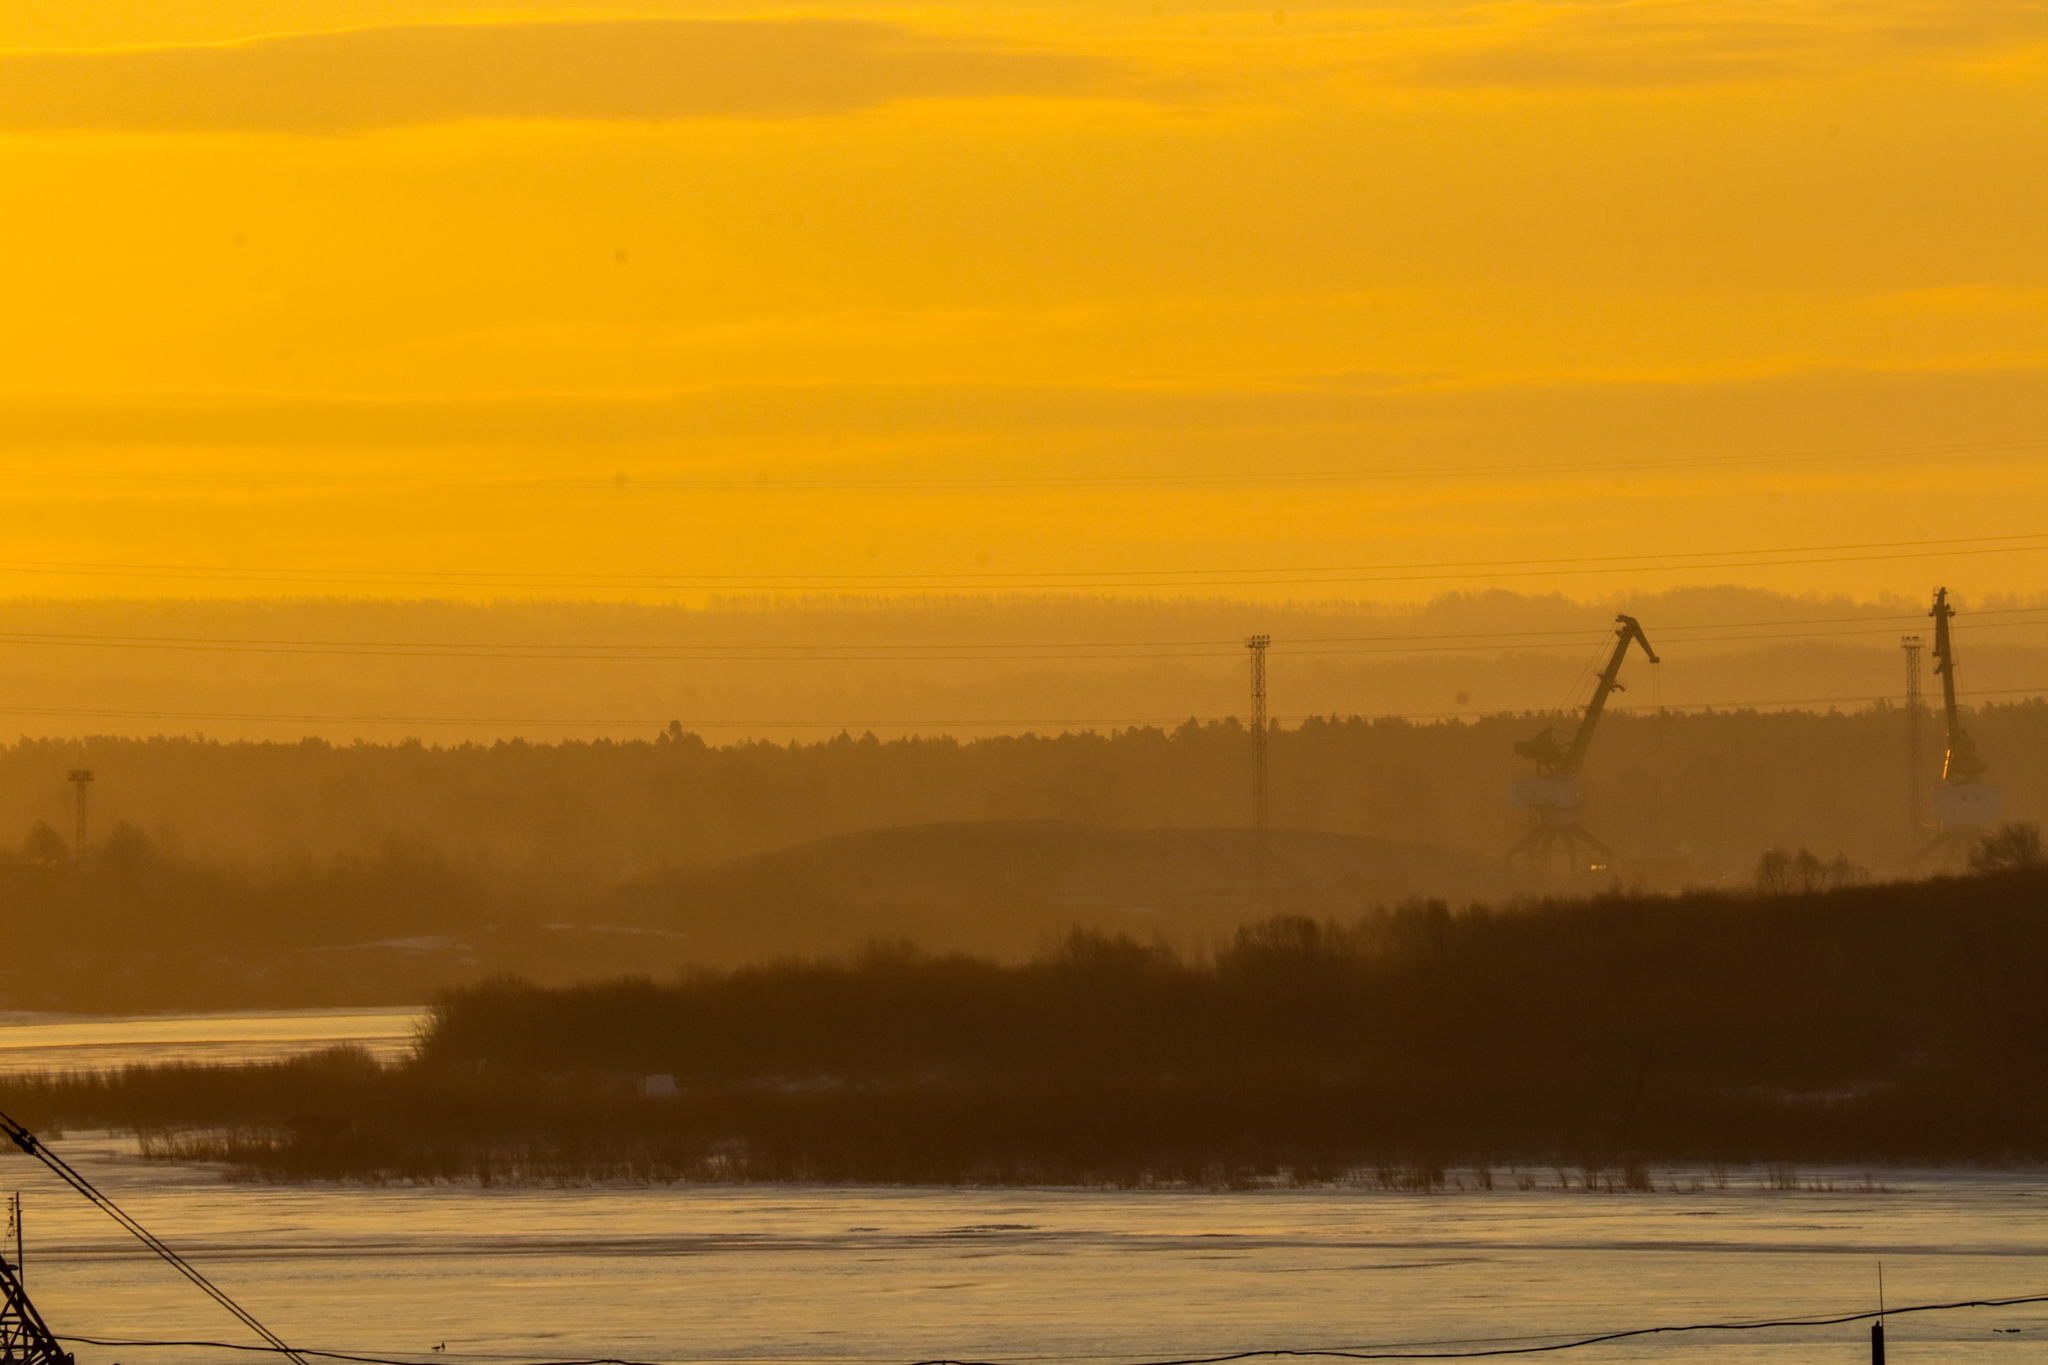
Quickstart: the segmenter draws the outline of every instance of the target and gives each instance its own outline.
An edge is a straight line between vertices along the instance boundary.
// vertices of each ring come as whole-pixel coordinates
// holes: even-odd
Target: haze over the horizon
[[[1711,583],[1919,602],[1937,580],[1985,594],[2047,591],[2048,21],[2037,4],[1692,0],[1345,8],[1146,4],[412,4],[378,0],[128,0],[0,13],[0,163],[19,209],[0,228],[10,279],[0,425],[9,531],[0,595],[522,597],[702,602],[719,593],[1059,592],[1400,601],[1491,585],[1591,599]]]
[[[467,742],[646,737],[675,723],[715,744],[862,735],[1102,732],[1245,714],[1247,635],[1269,635],[1272,717],[1290,729],[1310,715],[1463,719],[1580,704],[1611,644],[1616,611],[1638,614],[1665,662],[1653,668],[1631,651],[1615,709],[1859,709],[1902,699],[1901,635],[1927,631],[1924,601],[1793,596],[1722,586],[1582,599],[1501,591],[1444,595],[1424,604],[1059,596],[769,599],[690,605],[577,601],[411,601],[356,599],[0,601],[0,731],[34,736],[204,734],[216,739]],[[2007,702],[2048,694],[2048,599],[1956,593],[1959,684],[1966,703]]]

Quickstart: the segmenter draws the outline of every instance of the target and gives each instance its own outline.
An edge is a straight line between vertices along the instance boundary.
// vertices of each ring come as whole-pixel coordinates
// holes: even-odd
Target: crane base
[[[1910,855],[1908,864],[1910,869],[1937,868],[1951,868],[1963,862],[1983,832],[1983,828],[1973,825],[1948,825],[1940,828],[1933,836]]]
[[[1537,822],[1506,852],[1505,861],[1511,873],[1534,877],[1560,872],[1567,877],[1603,874],[1613,870],[1615,860],[1611,848],[1571,819],[1569,811],[1544,811]]]

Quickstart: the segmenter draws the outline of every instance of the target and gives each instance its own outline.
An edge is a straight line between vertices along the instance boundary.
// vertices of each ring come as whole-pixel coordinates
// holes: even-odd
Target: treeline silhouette
[[[645,740],[470,745],[217,743],[198,739],[92,740],[94,829],[125,819],[168,849],[202,860],[263,866],[377,853],[390,839],[532,882],[609,888],[848,831],[963,819],[1058,819],[1124,827],[1241,826],[1250,822],[1249,734],[1236,720],[1096,733],[886,740],[848,735],[814,743],[713,745],[680,728]],[[1745,874],[1760,851],[1796,843],[1876,869],[1896,868],[1917,837],[1908,826],[1904,714],[1894,708],[1835,713],[1612,714],[1604,725],[1584,776],[1583,818],[1625,857],[1682,858],[1702,880]],[[1279,826],[1433,843],[1496,858],[1521,829],[1506,786],[1527,769],[1512,748],[1555,716],[1503,715],[1441,722],[1328,718],[1286,727],[1271,738],[1272,821]],[[1980,707],[1970,721],[2014,819],[2048,818],[2048,701]],[[25,740],[0,749],[0,829],[71,825],[66,771],[80,760],[70,742]],[[1940,726],[1924,725],[1923,771],[1939,772]]]
[[[177,856],[125,821],[77,857],[55,828],[38,823],[15,850],[0,848],[0,908],[14,927],[0,973],[0,1009],[106,1012],[420,1003],[442,988],[515,972],[550,983],[851,949],[872,937],[914,934],[940,948],[1020,961],[1071,926],[1147,926],[1199,947],[1278,907],[1298,913],[1347,914],[1400,897],[1416,884],[1456,887],[1475,899],[1505,885],[1497,863],[1438,850],[1296,831],[1274,831],[1256,848],[1251,830],[1117,830],[1052,822],[970,822],[862,833],[733,863],[661,884],[615,886],[452,859],[435,848],[391,838],[373,850],[249,866]]]
[[[367,851],[288,859],[270,865],[222,864],[169,853],[134,824],[122,822],[75,860],[69,842],[45,823],[32,828],[18,849],[0,849],[0,913],[6,916],[9,949],[0,963],[0,1008],[114,1013],[177,1009],[401,1003],[425,999],[438,988],[496,970],[520,970],[558,980],[646,961],[618,938],[552,922],[592,918],[588,895],[460,862],[418,842],[389,838]]]
[[[1789,894],[1623,895],[1461,911],[1422,901],[1343,924],[1282,917],[1245,928],[1220,952],[1196,958],[1125,938],[1080,933],[1037,961],[1009,966],[883,944],[847,962],[785,961],[738,970],[547,988],[505,978],[444,994],[413,1062],[387,1069],[347,1052],[268,1067],[135,1069],[117,1075],[7,1080],[0,1107],[51,1122],[141,1127],[157,1153],[221,1159],[269,1177],[534,1180],[598,1178],[1120,1182],[1338,1178],[1367,1169],[1439,1172],[1445,1165],[1548,1162],[1632,1168],[1647,1160],[2004,1160],[2048,1156],[2048,870],[2007,863],[1986,875]],[[648,1076],[673,1078],[675,1097],[645,1096]]]

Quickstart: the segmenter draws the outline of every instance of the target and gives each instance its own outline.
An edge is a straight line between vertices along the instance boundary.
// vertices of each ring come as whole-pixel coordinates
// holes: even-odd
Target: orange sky
[[[1247,10],[1177,3],[518,6],[103,0],[0,12],[0,249],[8,266],[0,424],[7,530],[0,593],[700,596],[729,589],[1085,587],[1404,599],[1484,582],[1585,594],[1716,580],[1803,591],[2048,590],[2048,10],[2015,0],[1950,3],[1690,0]]]

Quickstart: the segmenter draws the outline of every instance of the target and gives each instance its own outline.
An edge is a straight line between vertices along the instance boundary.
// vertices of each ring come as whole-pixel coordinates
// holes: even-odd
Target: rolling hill
[[[845,951],[873,938],[910,938],[926,949],[1015,955],[1028,952],[1076,925],[1192,943],[1275,911],[1348,917],[1370,906],[1421,896],[1462,900],[1497,897],[1507,891],[1498,865],[1477,855],[1432,846],[1330,832],[1284,829],[1267,833],[1263,872],[1255,832],[1231,828],[1118,829],[1057,820],[924,823],[838,835],[677,875],[642,891],[643,905],[666,927],[684,935],[693,958],[738,962],[775,954]]]

